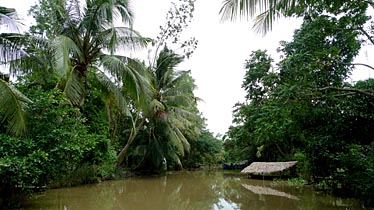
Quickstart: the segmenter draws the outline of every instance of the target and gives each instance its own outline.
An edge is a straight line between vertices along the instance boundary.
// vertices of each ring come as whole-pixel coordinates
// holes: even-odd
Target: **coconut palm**
[[[73,105],[79,106],[83,104],[89,88],[88,75],[98,81],[114,96],[117,105],[120,110],[126,111],[127,105],[121,89],[126,89],[133,99],[138,100],[146,92],[149,82],[141,70],[130,64],[137,62],[127,57],[114,54],[118,49],[131,50],[144,46],[149,40],[140,36],[136,31],[132,29],[133,15],[127,0],[89,0],[85,1],[71,0],[44,1],[51,4],[54,12],[40,21],[50,20],[59,26],[48,32],[53,35],[47,38],[43,35],[36,37],[29,35],[25,36],[17,34],[2,34],[0,51],[2,56],[2,62],[11,62],[11,73],[33,73],[41,70],[48,74],[52,71],[57,72],[59,80],[57,87],[62,89]],[[122,26],[115,26],[113,22],[117,20],[121,22]]]
[[[134,97],[137,98],[147,82],[142,73],[132,67],[128,62],[135,62],[126,56],[116,55],[115,52],[120,49],[125,50],[132,50],[143,46],[147,43],[148,39],[141,37],[136,31],[132,29],[133,14],[130,9],[128,0],[91,0],[83,1],[71,0],[63,2],[65,4],[56,4],[56,8],[61,16],[58,20],[61,27],[57,32],[57,36],[51,45],[54,51],[54,57],[55,67],[60,75],[59,87],[64,91],[72,103],[79,106],[83,104],[87,91],[87,74],[93,74],[99,80],[115,93],[118,98],[122,98],[120,92],[116,91],[116,86],[121,85],[125,86]],[[123,26],[115,26],[113,22],[117,20],[121,20]]]
[[[25,133],[26,129],[26,116],[27,104],[32,102],[19,91],[10,83],[9,78],[0,72],[0,123],[7,122],[8,131],[16,135],[21,135]],[[0,33],[0,60],[1,64],[6,64],[10,60],[16,55],[20,54],[19,49],[12,47],[8,47],[12,45],[12,38],[16,37],[20,37],[21,35],[14,33]],[[17,20],[17,15],[15,10],[10,8],[2,7],[0,5],[0,25],[5,26],[9,29],[14,31],[18,31]]]
[[[156,168],[163,168],[162,163],[165,159],[170,163],[174,163],[177,167],[182,167],[180,158],[184,156],[190,149],[189,141],[195,139],[199,134],[200,130],[201,120],[196,107],[196,102],[198,99],[194,96],[193,91],[195,87],[194,82],[189,71],[179,71],[175,68],[182,62],[184,58],[165,47],[158,55],[155,66],[149,69],[152,76],[152,84],[154,91],[152,100],[149,104],[148,109],[146,114],[148,118],[147,132],[149,137],[148,148],[148,154]]]
[[[140,107],[141,113],[138,113],[139,122],[135,129],[131,131],[130,136],[125,146],[119,154],[117,165],[121,165],[126,155],[130,145],[133,141],[139,132],[145,132],[149,138],[148,141],[146,156],[151,160],[156,168],[160,168],[163,159],[174,162],[181,167],[180,157],[190,150],[190,146],[189,141],[195,138],[199,133],[198,125],[201,119],[196,108],[196,98],[193,93],[195,87],[193,80],[188,71],[177,71],[176,68],[183,60],[182,56],[176,54],[165,47],[157,56],[155,67],[149,67],[151,82],[153,89],[153,96],[149,101],[146,106]]]
[[[152,139],[150,143],[152,149],[151,154],[155,166],[160,165],[159,160],[165,159],[174,163],[179,167],[182,167],[180,158],[184,156],[186,152],[190,152],[190,146],[189,141],[195,139],[199,133],[199,129],[197,127],[197,123],[200,119],[196,111],[196,99],[193,93],[195,87],[192,79],[188,71],[176,71],[175,67],[182,62],[183,58],[165,47],[159,54],[155,70],[153,72],[153,83],[155,90],[153,101],[151,102],[152,118],[151,122],[153,123],[149,132]]]

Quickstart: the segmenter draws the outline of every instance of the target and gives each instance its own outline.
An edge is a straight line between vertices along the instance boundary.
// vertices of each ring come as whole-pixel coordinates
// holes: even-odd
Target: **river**
[[[287,186],[276,185],[272,181],[256,180],[229,175],[225,175],[223,171],[180,171],[169,173],[165,176],[127,178],[122,180],[106,181],[97,184],[83,185],[69,188],[53,189],[40,193],[34,194],[23,202],[23,210],[30,210],[150,210],[231,210],[235,209],[252,210],[346,210],[355,210],[362,209],[358,201],[351,199],[345,199],[336,197],[319,192],[314,192],[310,186],[299,187],[299,188]]]

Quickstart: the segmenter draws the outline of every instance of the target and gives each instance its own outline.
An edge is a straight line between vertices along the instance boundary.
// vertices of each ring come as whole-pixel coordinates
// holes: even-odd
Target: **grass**
[[[288,186],[298,188],[299,188],[303,187],[306,183],[307,185],[307,181],[301,178],[290,178],[286,180],[282,179],[275,179],[271,184],[271,186],[275,187],[284,186]]]

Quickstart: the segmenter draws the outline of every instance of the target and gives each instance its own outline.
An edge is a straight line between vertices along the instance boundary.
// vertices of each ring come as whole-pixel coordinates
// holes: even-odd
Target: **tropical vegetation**
[[[18,29],[19,21],[15,9],[0,7],[0,23],[9,31],[0,34],[0,63],[9,73],[0,73],[0,207],[17,207],[21,196],[28,192],[55,187],[69,186],[114,178],[130,171],[151,174],[162,174],[168,171],[234,161],[279,161],[298,160],[297,175],[309,183],[340,194],[359,198],[366,206],[373,206],[374,186],[372,180],[374,176],[374,80],[349,81],[351,72],[360,68],[374,68],[367,64],[354,62],[364,44],[370,46],[374,43],[373,21],[367,12],[374,7],[372,1],[321,1],[225,0],[221,11],[223,19],[234,19],[239,16],[252,17],[259,11],[255,24],[262,33],[269,32],[276,19],[283,16],[303,18],[303,24],[295,31],[291,42],[280,42],[278,50],[280,57],[277,62],[264,50],[253,51],[245,62],[246,73],[241,87],[246,91],[245,101],[236,103],[233,113],[233,124],[220,142],[206,127],[205,120],[197,106],[199,99],[194,93],[196,86],[190,71],[179,69],[181,63],[192,56],[198,42],[194,37],[183,40],[181,34],[192,20],[195,0],[179,0],[167,13],[165,25],[161,26],[159,35],[153,39],[141,36],[133,27],[133,14],[128,0],[40,0],[30,11],[36,22],[27,32],[21,33]],[[150,53],[148,61],[127,56],[140,49],[147,49]]]
[[[154,39],[142,37],[133,27],[133,14],[128,0],[88,0],[84,1],[66,0],[41,0],[29,10],[36,22],[27,32],[20,33],[17,27],[19,23],[16,11],[10,8],[0,7],[1,22],[8,30],[0,35],[0,63],[9,73],[0,73],[0,207],[17,207],[21,196],[27,192],[54,187],[69,186],[114,178],[121,174],[123,170],[134,170],[149,173],[161,173],[169,170],[190,167],[196,163],[203,164],[217,163],[220,159],[201,158],[191,161],[193,157],[192,152],[203,157],[205,153],[214,151],[211,155],[221,153],[221,146],[213,134],[206,130],[204,120],[197,107],[198,98],[194,94],[195,84],[190,72],[179,70],[178,65],[190,56],[196,47],[197,41],[175,41],[182,31],[188,25],[174,21],[161,30],[161,37]],[[171,21],[193,11],[194,1],[180,1],[177,8],[173,6],[171,11],[180,15],[168,16],[166,21]],[[128,56],[131,52],[145,48],[154,48],[154,59],[146,61]],[[183,50],[178,53],[167,45],[172,45],[184,44]],[[194,146],[195,140],[206,144],[204,148]],[[169,44],[171,38],[175,42]]]
[[[293,39],[288,42],[281,42],[278,50],[281,56],[279,62],[275,63],[273,58],[264,50],[253,51],[245,63],[246,72],[242,85],[246,92],[246,101],[237,104],[233,113],[234,123],[227,134],[224,146],[229,158],[247,159],[251,161],[275,161],[298,160],[298,174],[309,182],[341,194],[357,197],[370,206],[374,205],[373,195],[374,191],[373,179],[374,163],[373,148],[374,130],[373,106],[374,98],[374,80],[370,78],[362,81],[351,81],[349,77],[353,70],[358,71],[363,68],[374,69],[368,64],[358,63],[354,60],[363,46],[373,44],[372,20],[368,14],[373,5],[371,1],[236,1],[227,0],[222,8],[223,18],[235,18],[239,15],[254,15],[259,8],[262,12],[256,20],[265,32],[271,29],[274,20],[280,16],[289,16],[303,17],[303,22],[299,29],[294,32]]]

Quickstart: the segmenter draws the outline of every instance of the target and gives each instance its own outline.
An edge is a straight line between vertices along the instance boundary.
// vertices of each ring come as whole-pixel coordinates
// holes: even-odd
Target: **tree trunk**
[[[118,166],[120,166],[122,163],[124,159],[131,144],[137,135],[137,134],[141,128],[144,124],[145,122],[145,118],[143,118],[141,122],[135,130],[131,133],[127,142],[125,146],[121,151],[118,156],[117,165]]]

